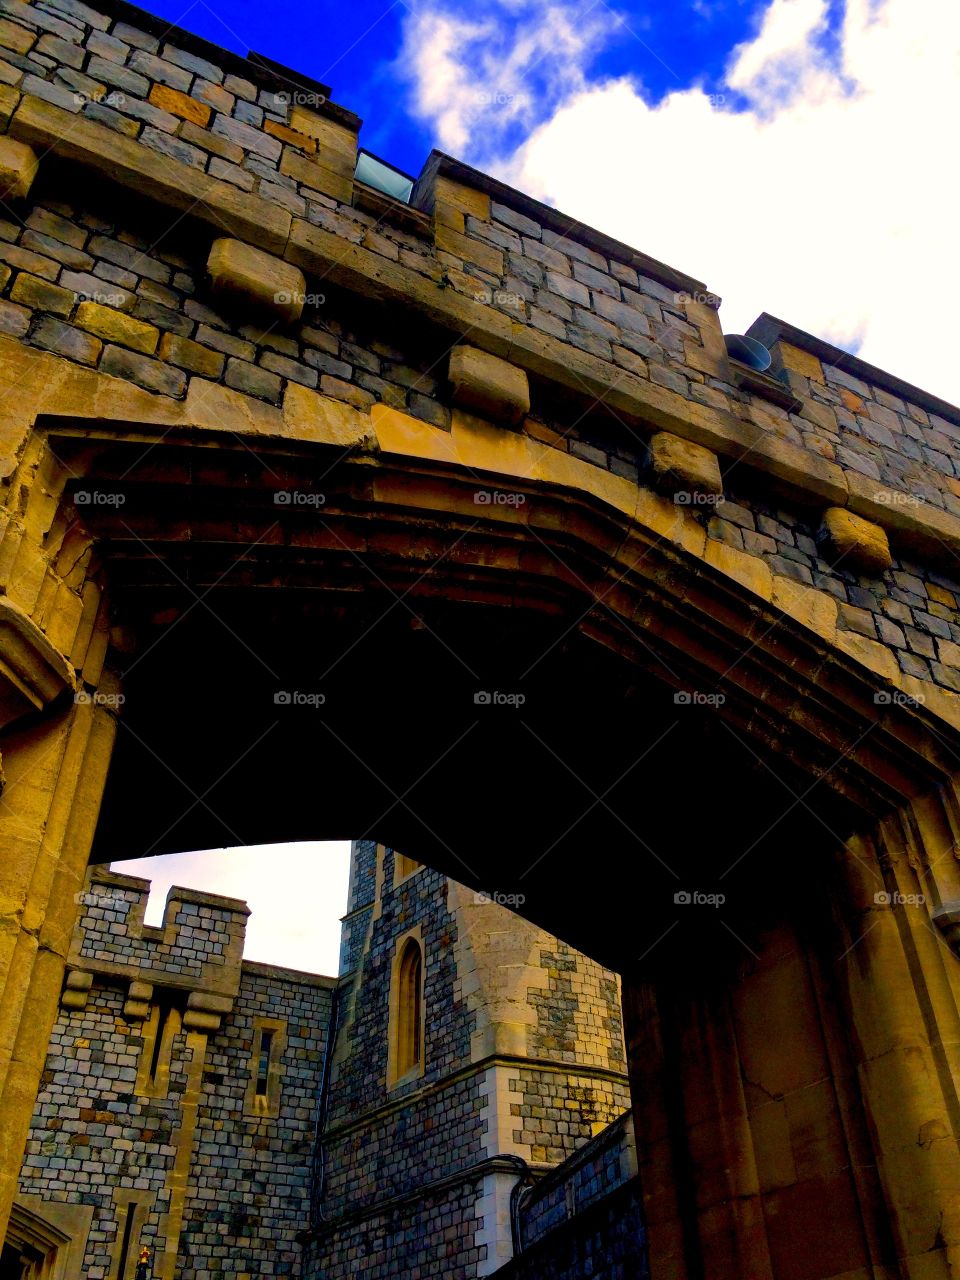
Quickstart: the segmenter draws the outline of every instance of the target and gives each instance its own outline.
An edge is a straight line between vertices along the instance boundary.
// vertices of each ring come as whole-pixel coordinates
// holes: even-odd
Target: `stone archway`
[[[655,1277],[952,1275],[959,1162],[953,1056],[957,1039],[954,962],[930,918],[955,900],[955,713],[948,695],[913,702],[908,676],[894,678],[881,653],[841,638],[823,593],[773,579],[760,560],[708,542],[695,515],[631,481],[529,450],[511,433],[461,413],[448,437],[387,410],[376,412],[344,451],[343,415],[255,435],[223,437],[178,410],[179,421],[151,422],[152,406],[127,389],[85,382],[73,413],[39,420],[24,460],[21,555],[35,557],[82,601],[71,643],[47,641],[13,598],[7,609],[8,663],[19,695],[6,736],[7,797],[3,816],[22,861],[10,863],[13,893],[23,890],[23,930],[13,940],[2,1017],[10,1047],[3,1100],[5,1159],[13,1161],[46,1044],[72,918],[107,772],[119,712],[118,783],[109,791],[98,839],[101,857],[164,849],[208,828],[207,820],[256,821],[271,797],[267,835],[339,835],[374,823],[376,835],[405,844],[478,888],[517,888],[516,848],[527,848],[547,821],[558,821],[523,910],[624,973],[640,1149]],[[327,660],[350,647],[347,687],[401,692],[385,710],[405,725],[402,752],[388,732],[366,760],[344,736],[347,720],[365,724],[379,711],[361,696],[341,710],[326,748],[304,714],[283,727],[287,752],[255,754],[257,777],[232,768],[230,789],[207,800],[199,771],[215,742],[235,756],[237,724],[278,715],[252,699],[242,670],[253,668],[243,626],[269,650],[259,698],[286,681],[309,693],[320,652]],[[733,880],[744,899],[720,925],[701,911],[682,927],[682,947],[662,938],[677,915],[658,856],[675,833],[683,886],[719,889],[712,851],[763,851]],[[659,739],[678,692],[724,693],[723,707],[695,708],[677,745],[608,799],[568,802],[555,778],[590,770],[618,779]],[[492,721],[468,752],[453,734],[441,769],[435,738],[477,715],[474,693],[525,676],[536,656],[543,678],[529,678],[536,759],[513,721]],[[321,521],[278,509],[276,491],[316,493],[316,476],[327,472]],[[451,638],[468,654],[466,672],[429,690]],[[181,805],[159,780],[178,741],[177,766],[198,803]],[[782,813],[765,761],[795,790],[790,823],[771,836]],[[489,507],[479,519],[477,481],[527,500]],[[695,798],[688,812],[663,802],[687,771]],[[453,833],[466,797],[482,795],[462,844]],[[248,658],[225,657],[212,634],[226,626]],[[205,627],[204,594],[235,575]],[[390,624],[367,649],[372,621],[393,611],[404,626]],[[75,494],[124,494],[120,503],[77,503]],[[589,813],[587,853],[570,820]],[[519,810],[528,818],[505,839],[503,817]],[[810,818],[802,797],[816,785],[819,814]],[[331,777],[322,806],[308,779]],[[143,847],[125,845],[134,813]],[[608,879],[602,900],[588,896],[599,874]],[[188,825],[159,820],[185,808]]]

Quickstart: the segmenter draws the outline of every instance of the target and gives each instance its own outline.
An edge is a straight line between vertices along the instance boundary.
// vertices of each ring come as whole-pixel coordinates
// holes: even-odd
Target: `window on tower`
[[[391,1046],[389,1070],[390,1084],[403,1082],[422,1073],[424,1064],[423,950],[419,937],[409,934],[399,945],[395,956],[391,1006]]]

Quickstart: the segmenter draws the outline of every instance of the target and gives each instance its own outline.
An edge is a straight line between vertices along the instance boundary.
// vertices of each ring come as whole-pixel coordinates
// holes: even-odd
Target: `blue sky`
[[[412,0],[355,0],[351,3],[281,4],[265,5],[257,0],[155,0],[145,7],[174,24],[239,53],[254,50],[332,86],[332,98],[363,118],[362,145],[415,174],[438,139],[429,122],[420,119],[412,108],[408,60],[404,55],[405,32],[415,14],[431,7]],[[589,73],[596,80],[630,75],[638,80],[648,101],[655,103],[671,90],[702,82],[711,93],[722,91],[724,66],[732,49],[757,31],[766,4],[761,0],[668,0],[647,4],[632,0],[609,6],[601,0],[585,0],[572,6],[576,16],[609,18],[610,32],[590,62]],[[507,40],[521,23],[524,5],[504,5],[501,26]],[[542,73],[549,76],[550,58],[543,59]]]
[[[935,0],[541,0],[368,0],[264,5],[260,0],[153,0],[153,12],[236,52],[256,51],[331,85],[333,98],[365,119],[360,144],[416,175],[435,146],[697,278],[723,299],[719,317],[726,333],[742,332],[766,310],[956,404],[960,402],[960,365],[954,352],[960,268],[955,239],[960,186],[949,146],[960,111],[960,4]],[[333,966],[345,891],[345,851],[311,848],[285,852],[284,870],[309,891],[278,898],[271,884],[272,859],[217,853],[164,860],[164,879],[245,897],[254,909],[255,957],[328,972]]]

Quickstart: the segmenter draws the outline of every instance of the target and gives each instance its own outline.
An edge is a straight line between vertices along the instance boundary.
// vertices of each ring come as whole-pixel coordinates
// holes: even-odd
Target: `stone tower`
[[[616,976],[492,900],[385,846],[363,839],[353,845],[348,909],[343,926],[338,1032],[324,1102],[324,1134],[318,1151],[312,1233],[305,1274],[332,1278],[351,1275],[359,1268],[379,1276],[488,1276],[513,1255],[511,1196],[515,1186],[556,1166],[629,1108],[618,984]]]

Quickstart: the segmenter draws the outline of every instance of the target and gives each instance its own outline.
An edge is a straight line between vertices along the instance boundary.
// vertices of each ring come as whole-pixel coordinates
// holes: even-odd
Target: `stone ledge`
[[[690,401],[677,393],[620,370],[612,387],[609,364],[470,299],[460,297],[400,265],[291,215],[272,203],[213,180],[204,189],[202,177],[183,163],[161,156],[110,129],[27,95],[22,98],[9,125],[12,136],[29,143],[38,143],[117,182],[182,211],[195,207],[194,216],[243,240],[257,243],[313,276],[323,276],[366,297],[399,301],[452,332],[469,332],[475,346],[582,395],[595,396],[643,430],[664,429],[778,480],[794,500],[810,505],[845,506],[891,530],[896,540],[952,566],[960,549],[960,519],[930,506],[913,511],[871,499],[862,477],[723,411]],[[938,412],[960,418],[960,411],[924,394],[924,403],[936,404]],[[808,336],[774,321],[798,347]],[[457,174],[474,174],[465,166],[455,166]],[[887,384],[906,387],[885,374]]]
[[[24,94],[10,121],[9,133],[13,138],[32,145],[36,143],[59,157],[83,164],[105,177],[209,224],[221,233],[226,232],[242,240],[255,242],[268,251],[283,252],[291,229],[291,214],[279,206],[220,181],[215,180],[178,161],[151,150],[140,142],[33,96]]]

